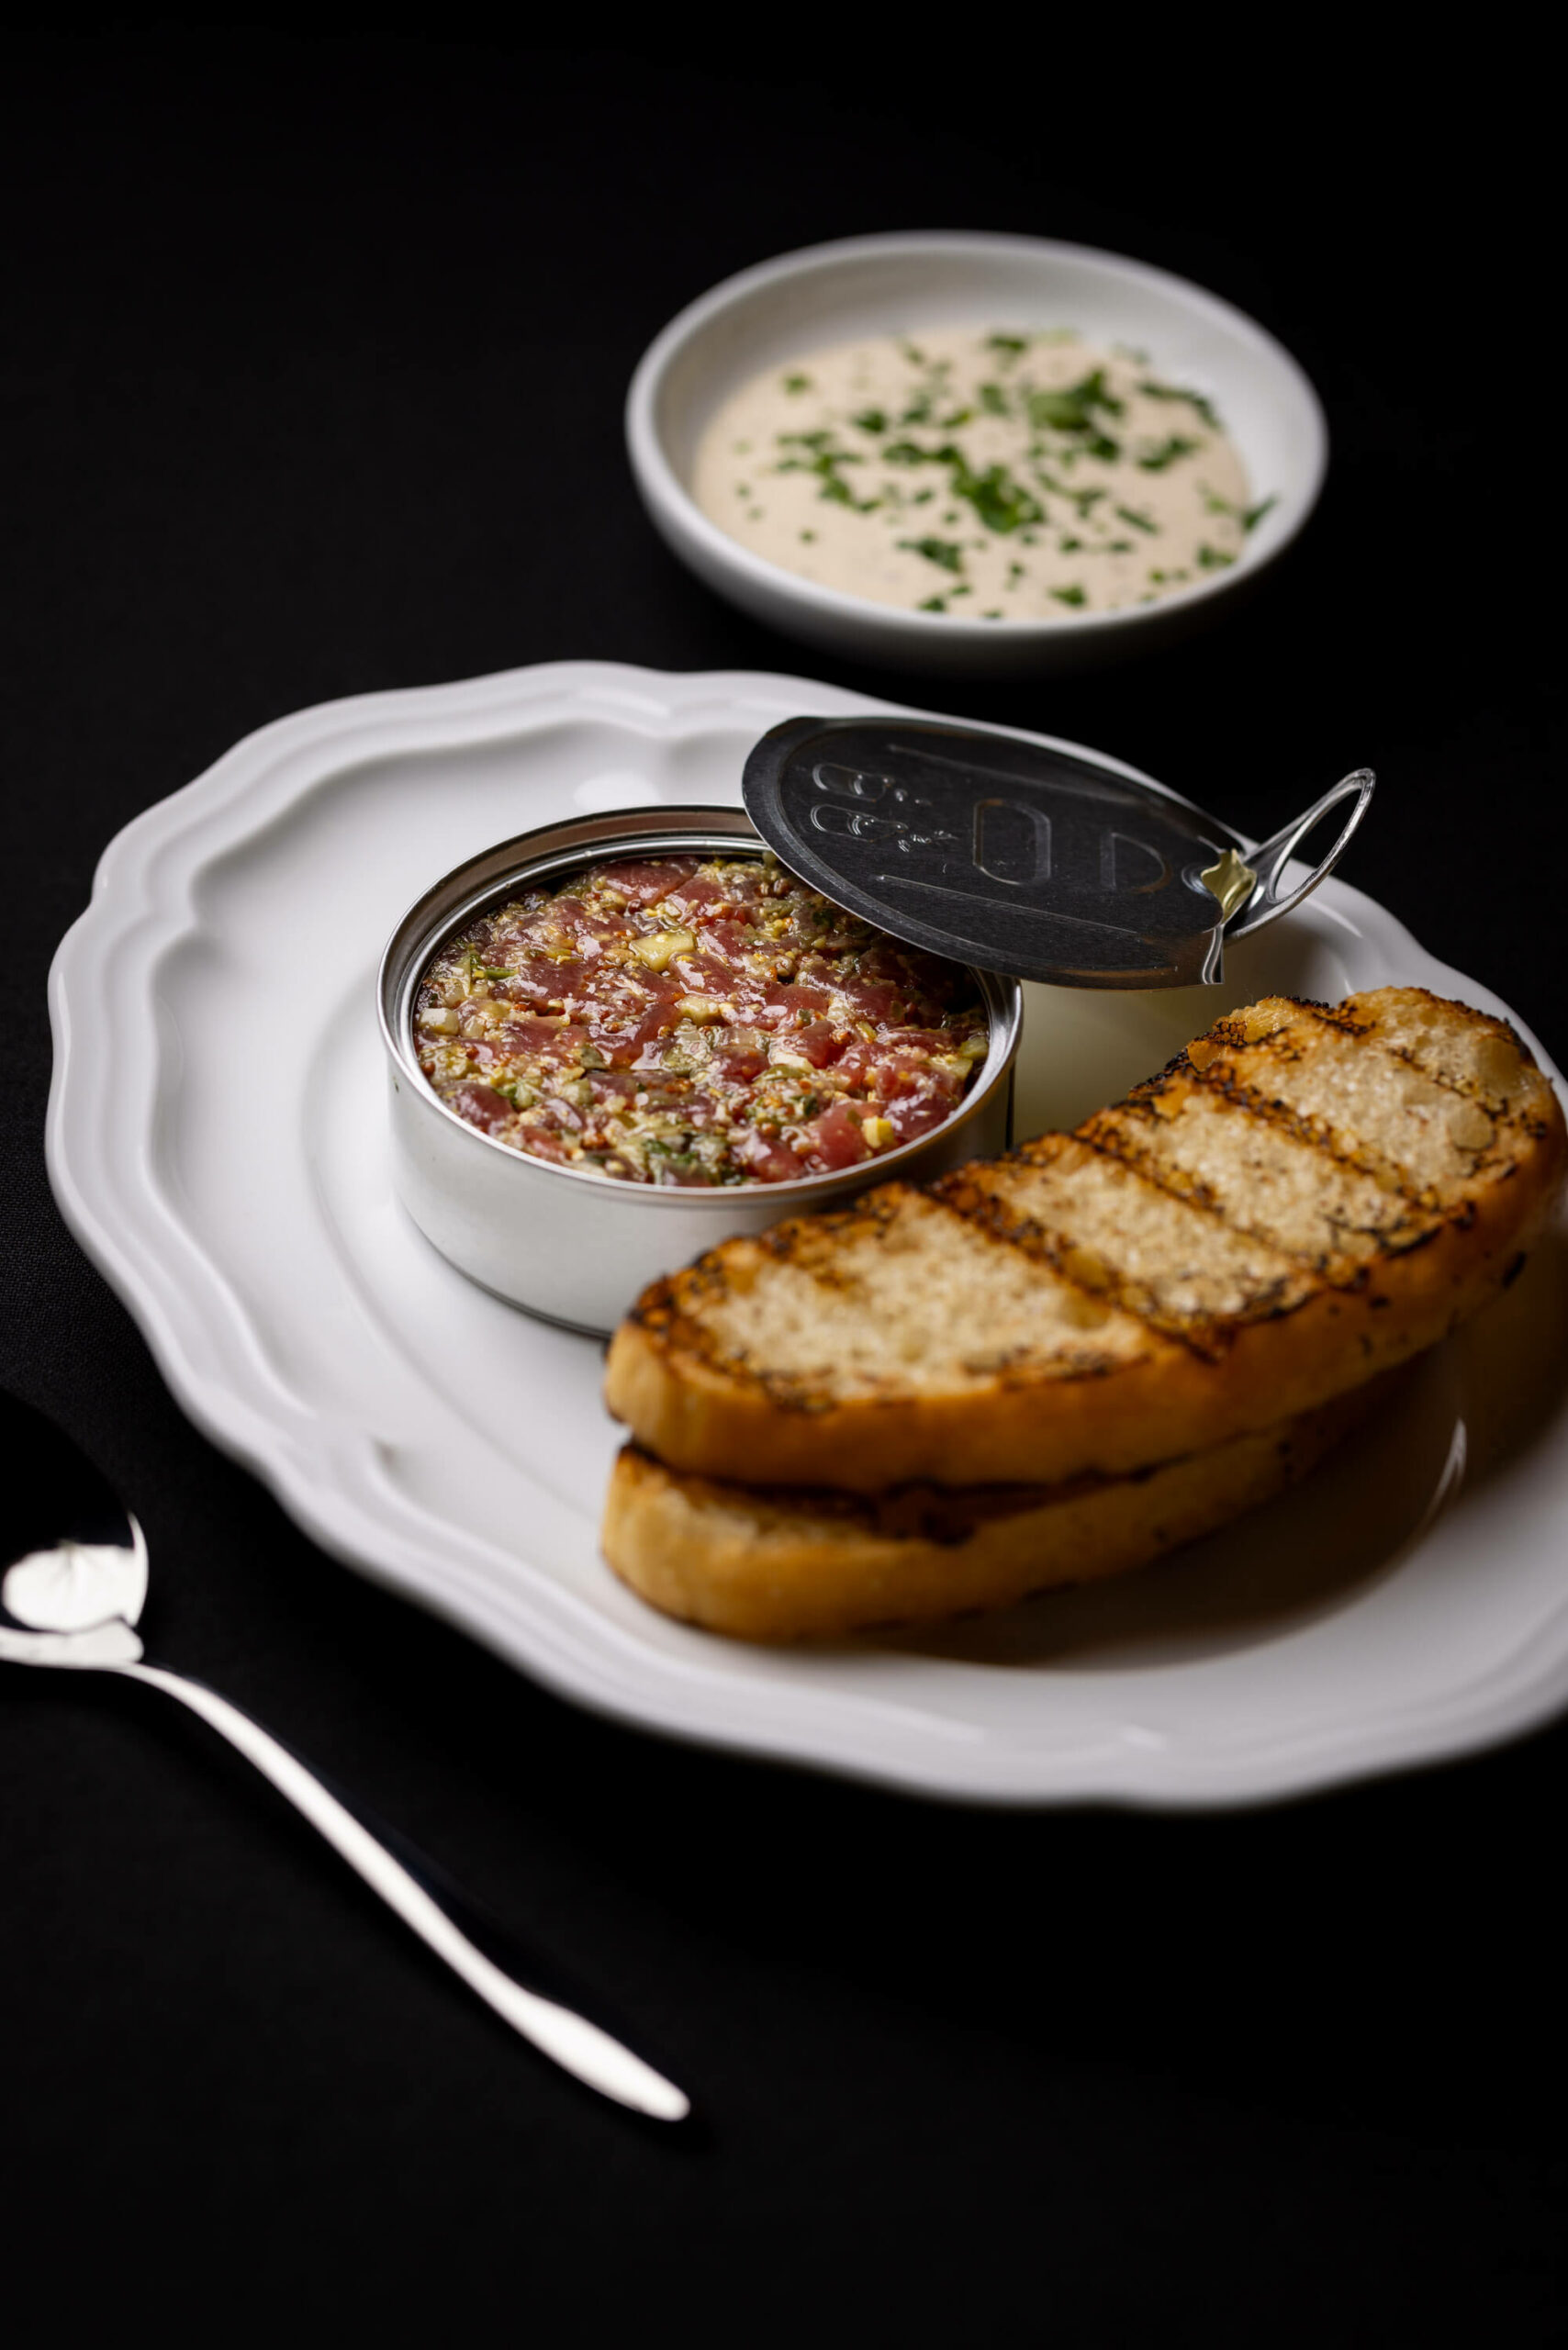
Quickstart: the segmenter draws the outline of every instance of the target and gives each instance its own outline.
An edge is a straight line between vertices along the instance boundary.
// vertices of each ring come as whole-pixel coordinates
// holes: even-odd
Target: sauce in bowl
[[[756,375],[724,401],[704,432],[695,458],[692,494],[709,518],[758,555],[809,580],[887,605],[991,621],[1068,621],[1076,613],[1114,611],[1170,597],[1233,564],[1271,499],[1254,505],[1240,457],[1204,394],[1163,381],[1138,354],[1091,347],[1069,331],[1029,333],[951,329],[838,344]]]
[[[975,977],[960,966],[906,946],[835,907],[769,858],[680,855],[598,864],[558,887],[529,889],[450,938],[425,967],[413,1003],[414,1041],[420,1071],[440,1098],[465,1121],[525,1155],[633,1183],[704,1187],[777,1182],[851,1169],[931,1132],[955,1111],[988,1055],[988,1016]]]

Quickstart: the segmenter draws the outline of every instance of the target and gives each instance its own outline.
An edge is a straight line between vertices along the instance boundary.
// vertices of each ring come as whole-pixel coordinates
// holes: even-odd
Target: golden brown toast
[[[1225,1018],[1123,1104],[923,1190],[887,1184],[839,1214],[790,1220],[760,1237],[732,1240],[645,1292],[610,1346],[606,1400],[643,1449],[673,1469],[710,1477],[874,1493],[902,1484],[1049,1483],[1169,1461],[1302,1414],[1439,1340],[1509,1278],[1560,1187],[1566,1155],[1562,1114],[1551,1086],[1506,1024],[1418,990],[1387,987],[1327,1007],[1273,997]]]
[[[611,1566],[641,1596],[666,1613],[711,1630],[761,1642],[829,1638],[890,1624],[928,1621],[1010,1604],[1047,1587],[1094,1580],[1137,1567],[1266,1502],[1311,1470],[1362,1412],[1364,1390],[1292,1421],[1126,1478],[1077,1478],[1057,1487],[940,1488],[927,1484],[873,1498],[796,1488],[755,1488],[678,1473],[630,1445],[619,1455],[607,1499],[602,1547]]]

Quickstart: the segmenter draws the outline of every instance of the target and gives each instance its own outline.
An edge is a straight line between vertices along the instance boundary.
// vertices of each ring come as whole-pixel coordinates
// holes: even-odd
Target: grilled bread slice
[[[1225,1018],[1121,1105],[923,1190],[887,1184],[840,1214],[788,1221],[758,1238],[732,1240],[645,1292],[610,1345],[606,1398],[639,1446],[672,1469],[711,1477],[876,1493],[908,1484],[1049,1483],[1170,1460],[1303,1413],[1439,1339],[1509,1278],[1560,1187],[1565,1158],[1564,1120],[1551,1086],[1506,1024],[1418,990],[1386,987],[1327,1007],[1272,997]]]
[[[666,1613],[713,1631],[765,1643],[829,1638],[896,1623],[918,1623],[1007,1605],[1048,1587],[1099,1579],[1139,1566],[1260,1505],[1308,1472],[1362,1412],[1364,1389],[1294,1420],[1126,1478],[1079,1477],[1056,1487],[907,1488],[882,1497],[722,1483],[671,1471],[632,1445],[620,1453],[607,1499],[602,1547],[612,1568],[644,1598]]]

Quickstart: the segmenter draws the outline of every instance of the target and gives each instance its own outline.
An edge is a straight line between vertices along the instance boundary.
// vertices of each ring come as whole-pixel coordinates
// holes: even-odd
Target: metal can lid
[[[749,753],[742,784],[746,811],[760,835],[791,871],[832,900],[910,944],[1013,977],[1078,987],[1150,988],[1219,979],[1225,939],[1259,927],[1294,905],[1332,868],[1370,801],[1372,776],[1358,770],[1261,850],[1191,802],[1084,753],[943,721],[799,718],[773,728]],[[1290,852],[1333,805],[1350,796],[1357,803],[1337,843],[1302,886],[1282,888]]]

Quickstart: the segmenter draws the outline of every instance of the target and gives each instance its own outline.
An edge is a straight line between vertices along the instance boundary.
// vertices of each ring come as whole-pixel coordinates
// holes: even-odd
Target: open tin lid
[[[1084,755],[946,721],[800,718],[775,727],[752,748],[743,776],[745,806],[758,833],[789,868],[825,896],[912,945],[1014,977],[1068,986],[1147,989],[1220,980],[1225,941],[1250,934],[1299,903],[1335,867],[1370,805],[1375,778],[1365,768],[1346,777],[1293,823],[1259,848],[1190,801]],[[1340,802],[1350,811],[1329,851],[1287,890],[1284,872],[1297,845]]]

